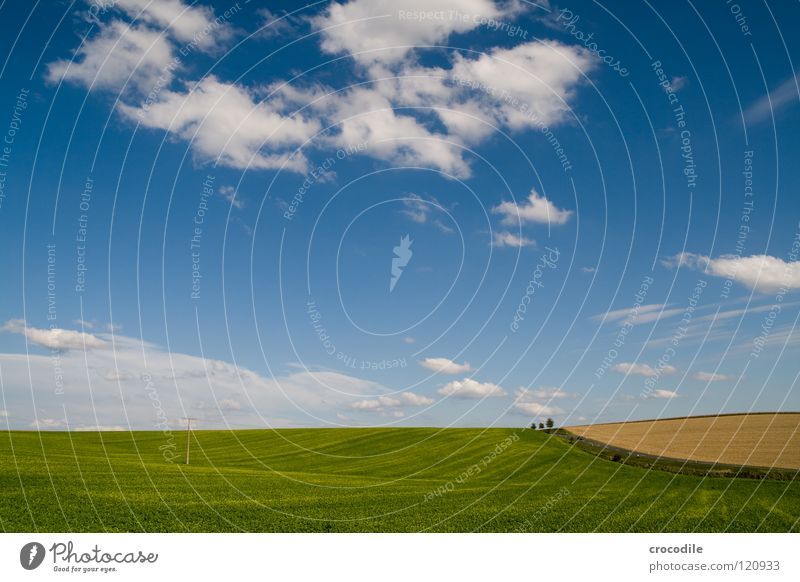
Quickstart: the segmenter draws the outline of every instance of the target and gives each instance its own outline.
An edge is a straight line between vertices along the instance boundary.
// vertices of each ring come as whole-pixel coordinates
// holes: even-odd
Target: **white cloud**
[[[343,148],[366,144],[363,154],[392,164],[434,168],[459,179],[471,176],[462,148],[485,140],[498,126],[516,129],[556,125],[568,117],[572,98],[584,72],[594,68],[596,59],[585,49],[552,41],[534,41],[507,48],[493,47],[476,58],[454,53],[447,68],[419,66],[416,46],[443,41],[451,34],[472,30],[482,24],[472,16],[510,19],[528,7],[515,0],[499,3],[488,0],[415,0],[399,3],[388,0],[357,0],[332,4],[312,22],[321,32],[323,50],[338,54],[391,46],[396,48],[369,55],[353,55],[357,62],[367,66],[360,71],[378,83],[335,91],[321,85],[299,88],[276,81],[266,102],[256,102],[255,95],[267,94],[265,89],[251,89],[211,77],[177,90],[172,84],[172,75],[184,65],[181,59],[173,59],[178,41],[209,52],[232,35],[231,28],[206,7],[177,0],[120,0],[112,9],[136,21],[131,25],[118,19],[100,24],[100,31],[80,48],[73,64],[64,59],[50,64],[48,76],[51,80],[65,79],[89,86],[118,89],[130,78],[130,84],[149,96],[144,102],[128,92],[118,110],[146,127],[167,130],[173,137],[189,141],[198,161],[214,162],[236,168],[285,169],[302,173],[308,167],[303,153],[292,156],[293,148],[307,143],[320,127],[331,127],[313,146]],[[459,17],[433,17],[422,21],[401,15],[421,12],[456,12]],[[433,223],[444,232],[452,232],[452,228],[439,221]],[[552,219],[557,224],[565,215],[556,213]],[[305,107],[303,115],[291,114],[299,107]],[[164,28],[165,36],[153,27]],[[290,101],[297,107],[286,109]]]
[[[106,431],[117,432],[127,430],[123,427],[118,425],[79,425],[81,426],[72,427],[72,430],[79,432],[87,432]]]
[[[665,304],[650,304],[646,305],[641,305],[638,309],[634,308],[626,308],[608,311],[607,313],[593,316],[592,319],[596,321],[600,321],[611,322],[624,320],[630,317],[632,318],[638,313],[639,315],[658,311],[664,308]]]
[[[210,8],[197,4],[188,5],[179,0],[114,0],[113,6],[123,11],[130,17],[168,31],[176,39],[185,43],[191,42],[204,49],[209,49],[215,46],[219,39],[229,37],[231,33],[229,26],[220,21],[216,22],[214,14]]]
[[[693,378],[700,381],[709,382],[713,382],[735,380],[736,378],[735,376],[723,374],[716,373],[704,372],[701,371],[694,374]]]
[[[677,92],[681,90],[687,86],[688,82],[688,78],[685,76],[676,76],[671,79],[670,85],[673,91]]]
[[[648,377],[655,377],[661,375],[665,375],[677,373],[678,369],[676,367],[669,365],[664,365],[658,368],[654,368],[647,364],[635,363],[618,363],[611,368],[616,372],[628,375],[636,375]]]
[[[156,92],[169,85],[175,72],[182,68],[182,58],[175,57],[175,42],[181,43],[182,56],[196,49],[208,52],[221,48],[221,42],[232,37],[232,27],[221,18],[216,18],[212,9],[197,4],[189,5],[179,0],[114,0],[100,14],[111,13],[128,16],[132,23],[115,17],[101,22],[97,14],[91,11],[99,32],[87,38],[77,50],[72,59],[61,59],[48,64],[46,78],[51,82],[66,81],[82,85],[90,89],[120,90],[126,86],[142,93]]]
[[[679,396],[677,392],[664,389],[657,389],[649,395],[650,398],[669,399],[675,398]]]
[[[110,347],[109,343],[92,334],[59,328],[41,329],[27,326],[25,320],[19,319],[14,319],[6,322],[0,329],[2,331],[24,335],[30,342],[49,349],[62,351],[67,350],[102,349]]]
[[[411,336],[407,336],[403,338],[403,342],[406,344],[414,344],[416,340]]]
[[[65,81],[78,84],[90,89],[120,90],[127,83],[137,90],[147,92],[159,83],[159,77],[163,75],[164,80],[162,84],[171,81],[173,68],[169,66],[173,59],[172,45],[162,34],[146,27],[131,25],[119,20],[115,20],[101,27],[101,32],[83,43],[71,60],[63,59],[50,63],[47,68],[46,79],[53,83]]]
[[[227,201],[236,209],[241,209],[245,207],[244,200],[236,195],[236,191],[234,187],[225,185],[218,188],[218,194]]]
[[[667,309],[665,304],[650,304],[641,306],[610,311],[605,314],[596,315],[592,317],[593,320],[607,323],[612,322],[617,322],[619,326],[628,325],[638,325],[652,322],[676,316],[685,312],[685,308],[673,308]]]
[[[565,412],[560,408],[551,404],[551,400],[555,399],[571,397],[573,395],[560,388],[546,388],[534,389],[520,388],[515,391],[515,395],[514,410],[522,414],[529,416],[554,415]]]
[[[522,401],[515,403],[514,408],[518,411],[526,415],[532,416],[549,415],[562,414],[563,410],[557,407],[543,404],[533,401]]]
[[[537,389],[530,389],[520,388],[517,392],[517,396],[524,395],[530,398],[542,399],[567,398],[574,396],[573,394],[565,391],[561,388],[555,387],[544,387]]]
[[[405,195],[403,201],[403,209],[399,212],[412,221],[418,224],[424,224],[428,223],[431,216],[442,209],[438,201],[434,198],[426,199],[415,193],[410,193]],[[446,233],[452,233],[454,230],[437,219],[432,222],[440,230]]]
[[[754,306],[750,305],[741,309],[735,309],[717,312],[704,316],[700,317],[695,321],[712,321],[719,322],[727,319],[738,318],[747,315],[751,315],[770,311],[775,307],[771,303],[766,305]],[[800,302],[795,301],[793,302],[784,302],[784,307],[794,307],[800,305]]]
[[[6,410],[0,409],[0,418],[4,418],[9,416],[8,412]]]
[[[382,396],[376,399],[371,399],[358,401],[352,404],[351,407],[358,410],[382,410],[387,407],[397,407],[402,403],[394,398],[386,396]]]
[[[430,211],[430,206],[423,198],[416,194],[410,193],[403,201],[404,209],[400,212],[415,223],[422,224],[427,222]]]
[[[218,400],[218,405],[220,410],[227,411],[237,411],[241,410],[241,404],[236,399],[230,398]]]
[[[572,215],[572,211],[559,209],[549,200],[532,189],[527,201],[520,204],[510,201],[503,202],[498,206],[492,209],[492,212],[503,215],[501,222],[507,225],[512,225],[522,223],[534,223],[560,225],[565,224]]]
[[[364,66],[376,63],[390,64],[403,60],[414,47],[422,45],[435,45],[442,42],[451,34],[467,32],[479,26],[473,15],[498,18],[503,14],[501,7],[490,0],[403,0],[352,0],[346,3],[332,2],[324,14],[314,20],[315,27],[321,31],[323,51],[333,54],[347,53]],[[412,18],[414,13],[432,15],[427,18]],[[466,15],[470,18],[451,18],[450,14]]]
[[[629,321],[633,324],[643,324],[668,318],[685,313],[685,308],[673,308],[671,309],[665,309],[642,314],[641,313],[636,317]],[[620,322],[620,325],[624,324],[626,322]]]
[[[65,428],[66,424],[65,420],[60,418],[37,418],[28,425],[31,427],[40,430],[51,430]]]
[[[374,90],[359,87],[326,100],[323,104],[327,112],[327,118],[333,121],[338,131],[330,138],[337,147],[351,147],[355,144],[368,144],[365,153],[379,159],[391,162],[395,165],[433,167],[457,178],[470,177],[470,168],[463,159],[458,143],[447,135],[430,131],[413,117],[409,115],[399,115],[388,98]]]
[[[494,231],[492,241],[492,246],[496,248],[508,247],[515,248],[520,248],[535,245],[535,241],[526,237],[523,235],[517,235],[507,231]]]
[[[403,209],[399,212],[412,221],[418,224],[425,224],[429,222],[441,232],[448,234],[453,234],[455,230],[437,218],[430,220],[431,216],[444,210],[435,198],[426,199],[414,193],[408,193],[403,200]]]
[[[491,383],[481,383],[470,378],[466,378],[460,381],[453,381],[448,383],[437,392],[444,396],[452,396],[458,398],[474,398],[495,397],[504,396],[505,392],[501,386]]]
[[[266,8],[257,9],[257,14],[262,18],[261,27],[255,35],[264,38],[274,38],[284,35],[296,33],[299,29],[299,25],[302,21],[302,17],[298,17],[297,15],[281,14],[276,13]]]
[[[301,171],[307,164],[302,154],[291,156],[291,148],[304,143],[319,130],[319,121],[290,115],[271,109],[265,102],[257,102],[252,92],[241,86],[223,82],[210,75],[193,87],[187,87],[185,92],[163,91],[154,103],[137,107],[121,104],[119,110],[131,120],[138,120],[146,127],[166,130],[188,141],[198,157],[210,161],[216,160],[235,168],[277,168],[286,164],[287,168]]]
[[[246,368],[223,361],[163,350],[159,346],[128,337],[101,333],[97,338],[110,348],[87,351],[71,349],[60,352],[57,360],[50,354],[0,354],[6,404],[15,428],[25,428],[32,422],[42,429],[90,427],[98,424],[106,427],[119,426],[146,430],[179,429],[181,417],[189,415],[198,418],[206,428],[284,426],[319,426],[338,422],[337,413],[349,409],[351,403],[390,392],[387,388],[375,382],[331,371],[300,371],[274,377],[267,377]],[[392,396],[401,404],[419,406],[427,402],[422,395]],[[35,398],[38,423],[32,416],[32,393]],[[71,342],[70,346],[79,346],[83,342]]]
[[[755,255],[744,257],[740,257],[732,255],[724,255],[716,259],[693,253],[681,253],[662,260],[662,264],[670,268],[677,268],[683,266],[698,270],[703,270],[713,276],[723,278],[729,278],[749,288],[762,293],[774,292],[784,287],[790,290],[800,289],[800,261],[787,262],[777,257],[766,255]]]
[[[460,364],[450,359],[441,357],[442,358],[427,358],[419,362],[421,366],[434,372],[453,375],[465,373],[473,370],[468,362]]]
[[[773,114],[789,105],[796,104],[798,100],[798,83],[800,83],[800,75],[789,78],[768,94],[763,96],[744,110],[744,118],[746,122],[751,124],[758,123],[771,119]]]
[[[553,41],[533,41],[508,48],[495,48],[483,53],[478,59],[467,58],[457,53],[449,76],[460,88],[462,97],[479,105],[480,110],[498,125],[517,130],[529,128],[552,128],[566,119],[570,113],[569,103],[574,97],[575,91],[587,72],[593,69],[597,63],[587,50]]]
[[[412,406],[426,406],[434,403],[436,401],[431,398],[411,392],[405,392],[392,396],[383,396],[373,399],[364,399],[351,404],[351,408],[362,411],[377,412],[395,416],[404,416],[404,414],[398,415],[395,413],[402,412],[395,409],[405,405]]]
[[[570,117],[570,104],[585,72],[591,71],[595,63],[584,49],[551,41],[532,41],[508,49],[495,47],[474,58],[457,53],[452,57],[450,67],[425,67],[417,65],[411,58],[395,71],[374,66],[369,72],[370,77],[378,80],[373,89],[400,106],[423,108],[425,115],[436,115],[452,139],[468,144],[477,144],[500,128],[519,130],[533,128],[550,130]],[[552,133],[552,141],[560,148],[556,135]]]
[[[405,404],[413,406],[425,406],[433,404],[435,400],[431,398],[411,392],[403,392],[398,395],[401,401]]]

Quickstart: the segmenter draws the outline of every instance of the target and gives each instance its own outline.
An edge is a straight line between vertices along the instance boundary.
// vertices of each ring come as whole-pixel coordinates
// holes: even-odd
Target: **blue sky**
[[[788,24],[799,17],[795,5],[573,3],[355,0],[308,5],[122,0],[38,5],[3,3],[0,190],[4,283],[0,289],[0,417],[11,429],[179,428],[181,417],[193,416],[203,428],[379,425],[516,426],[551,417],[564,424],[751,410],[797,410],[800,220],[798,152],[798,46]]]

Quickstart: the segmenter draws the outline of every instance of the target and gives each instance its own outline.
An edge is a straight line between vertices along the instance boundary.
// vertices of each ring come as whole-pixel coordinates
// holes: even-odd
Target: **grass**
[[[640,453],[677,459],[733,465],[747,465],[757,467],[773,467],[781,469],[800,469],[800,413],[759,413],[692,417],[568,427],[568,432],[602,443]]]
[[[80,433],[0,432],[0,529],[7,531],[257,531],[266,532],[369,531],[778,531],[800,531],[800,482],[713,478],[678,475],[615,463],[576,448],[561,437],[530,430],[494,429],[299,429],[272,431],[201,431],[193,434],[192,465],[166,462],[158,448],[166,443],[164,435],[156,432]],[[178,458],[184,451],[185,441],[179,441]]]

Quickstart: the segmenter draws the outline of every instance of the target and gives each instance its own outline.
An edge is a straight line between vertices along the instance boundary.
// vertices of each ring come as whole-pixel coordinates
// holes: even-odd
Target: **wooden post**
[[[189,465],[190,457],[190,450],[191,428],[191,421],[197,419],[190,417],[186,417],[183,419],[187,421],[187,438],[186,461],[186,465]]]

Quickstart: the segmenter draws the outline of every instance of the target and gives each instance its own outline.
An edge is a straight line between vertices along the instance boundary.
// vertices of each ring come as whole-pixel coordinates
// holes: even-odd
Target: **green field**
[[[612,462],[580,450],[560,438],[533,430],[400,428],[396,429],[302,429],[271,431],[209,431],[193,433],[192,465],[166,462],[159,448],[167,442],[159,432],[54,433],[4,432],[0,436],[0,529],[7,531],[260,531],[265,532],[368,531],[574,531],[800,531],[800,482],[700,477],[653,471]],[[185,433],[176,436],[178,458],[185,453]]]

